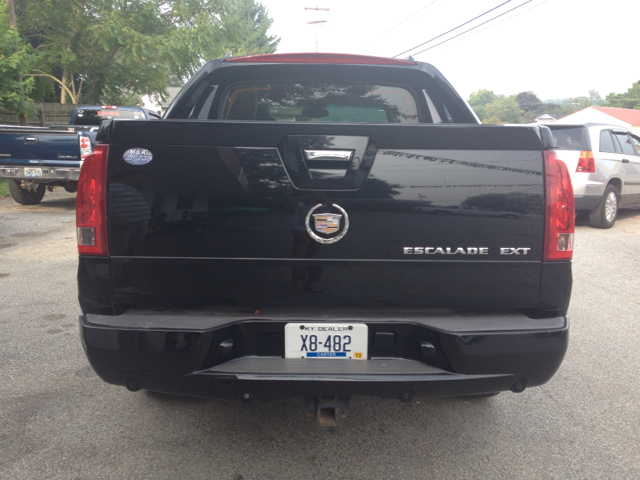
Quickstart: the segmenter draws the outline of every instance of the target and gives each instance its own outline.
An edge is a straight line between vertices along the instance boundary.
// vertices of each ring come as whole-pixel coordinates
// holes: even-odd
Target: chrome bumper
[[[24,167],[20,166],[0,167],[0,178],[22,180],[30,180],[43,183],[49,183],[55,181],[76,181],[79,179],[80,167],[54,167],[38,165]],[[32,169],[36,168],[41,170],[41,176],[25,175],[25,169]]]

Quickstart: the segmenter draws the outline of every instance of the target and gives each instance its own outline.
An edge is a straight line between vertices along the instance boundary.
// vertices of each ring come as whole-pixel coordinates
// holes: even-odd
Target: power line
[[[492,18],[461,33],[447,39],[437,44],[415,53],[413,54],[416,55],[422,53],[452,40],[464,34],[490,22],[495,19],[507,14],[531,2],[533,0],[528,0],[523,3],[515,7]]]
[[[403,20],[397,24],[388,29],[384,32],[373,38],[368,40],[367,44],[363,44],[354,50],[353,49],[354,54],[356,52],[365,46],[370,44],[372,40],[375,40],[385,35],[402,24],[409,20],[414,18],[418,14],[432,5],[439,0],[433,0],[432,2],[418,10],[408,17]],[[444,0],[443,4],[444,3],[448,0]]]
[[[467,24],[472,22],[477,19],[499,8],[506,4],[511,2],[513,0],[508,0],[503,3],[479,15],[468,21],[463,23],[448,31],[429,40],[409,49],[394,56],[393,58],[399,57],[399,56],[409,52],[424,45],[433,41],[449,33],[462,27]]]
[[[480,33],[511,19],[516,17],[533,9],[547,2],[549,0],[543,0],[538,3],[532,6],[527,9],[493,24],[486,27],[469,35],[464,39],[469,38]],[[423,52],[418,52],[421,53]]]

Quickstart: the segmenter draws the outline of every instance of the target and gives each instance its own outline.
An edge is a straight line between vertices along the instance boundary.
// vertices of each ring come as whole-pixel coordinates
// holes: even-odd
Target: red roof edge
[[[640,125],[640,110],[620,108],[614,107],[606,107],[592,106],[591,108],[606,114],[631,125]]]
[[[225,62],[242,63],[289,63],[322,64],[362,64],[385,65],[416,65],[416,62],[391,58],[362,55],[343,54],[335,53],[283,53],[281,54],[266,54],[238,57],[233,57],[224,59]]]

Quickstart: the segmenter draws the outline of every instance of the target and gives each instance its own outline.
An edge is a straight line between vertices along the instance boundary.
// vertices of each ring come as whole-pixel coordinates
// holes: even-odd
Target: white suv
[[[602,124],[567,125],[549,124],[553,135],[558,157],[566,163],[572,176],[575,199],[576,212],[588,213],[590,225],[597,228],[611,228],[614,224],[619,207],[640,206],[640,137],[624,127]]]

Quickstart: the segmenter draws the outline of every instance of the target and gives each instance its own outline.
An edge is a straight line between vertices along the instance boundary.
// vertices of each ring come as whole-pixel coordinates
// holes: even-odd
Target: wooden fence
[[[73,112],[78,105],[72,104],[40,103],[36,103],[35,106],[37,112],[35,116],[27,116],[27,126],[47,126],[53,124],[65,124],[69,123]],[[18,125],[18,117],[14,112],[7,110],[0,110],[0,125]]]

